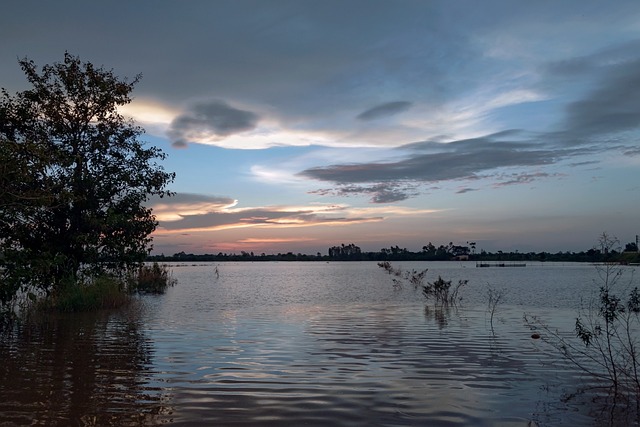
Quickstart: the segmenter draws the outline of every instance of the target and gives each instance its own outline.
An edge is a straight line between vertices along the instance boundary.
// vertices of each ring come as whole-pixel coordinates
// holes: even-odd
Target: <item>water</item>
[[[140,297],[127,310],[50,318],[46,322],[23,328],[0,345],[0,425],[205,425],[468,426],[591,425],[600,422],[588,398],[564,399],[590,381],[546,343],[531,338],[531,330],[523,320],[523,313],[535,314],[570,334],[581,300],[596,290],[594,266],[583,264],[531,264],[523,268],[475,268],[475,263],[394,263],[404,269],[429,269],[427,279],[469,279],[458,309],[440,310],[425,304],[420,293],[408,286],[394,291],[390,277],[374,263],[295,263],[239,263],[174,265],[173,272],[179,283],[165,295]],[[504,290],[504,302],[499,306],[491,328],[486,299],[488,287]]]

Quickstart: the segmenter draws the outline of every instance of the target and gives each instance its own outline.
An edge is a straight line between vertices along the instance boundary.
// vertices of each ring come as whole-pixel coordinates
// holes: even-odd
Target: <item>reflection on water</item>
[[[150,424],[171,411],[164,401],[164,390],[147,387],[151,363],[152,345],[144,336],[139,326],[139,310],[135,306],[126,311],[56,316],[51,316],[29,325],[18,327],[2,336],[0,351],[0,419],[3,424],[28,425],[139,425]]]
[[[288,309],[239,313],[211,319],[217,332],[203,335],[198,329],[180,336],[181,348],[170,345],[163,360],[158,360],[157,368],[165,374],[173,392],[174,420],[182,425],[220,424],[267,425],[434,425],[483,426],[506,425],[527,425],[531,420],[550,425],[589,425],[584,413],[569,413],[561,401],[564,384],[574,383],[577,375],[553,354],[547,354],[532,340],[519,315],[509,310],[506,314],[521,327],[516,331],[500,330],[496,339],[484,325],[484,312],[468,311],[464,317],[445,312],[447,327],[443,329],[436,319],[423,317],[419,307],[354,305],[347,310],[339,306]]]
[[[433,319],[440,329],[442,329],[446,327],[448,323],[448,320],[451,316],[451,312],[454,311],[457,315],[458,311],[458,307],[454,306],[444,305],[439,305],[425,304],[424,311],[426,319]]]
[[[590,266],[491,270],[437,263],[426,265],[449,280],[469,279],[463,304],[456,309],[426,307],[418,291],[394,291],[389,278],[372,263],[231,263],[218,265],[220,276],[214,274],[214,265],[176,267],[173,271],[179,282],[165,296],[141,298],[136,306],[122,312],[60,317],[38,326],[20,329],[0,345],[0,423],[48,425],[139,425],[162,424],[191,425],[423,425],[464,426],[593,425],[588,398],[562,399],[587,380],[540,340],[534,340],[522,319],[526,310],[570,332],[579,298],[589,289]],[[483,296],[488,284],[510,287],[505,304],[499,307],[491,330]]]

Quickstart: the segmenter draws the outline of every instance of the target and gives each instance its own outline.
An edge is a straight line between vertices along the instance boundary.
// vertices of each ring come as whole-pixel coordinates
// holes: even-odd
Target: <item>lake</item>
[[[459,306],[438,310],[409,285],[394,290],[391,276],[373,262],[238,263],[172,264],[178,284],[162,296],[140,296],[126,309],[87,314],[55,316],[19,329],[0,344],[0,425],[122,425],[379,426],[587,426],[603,422],[588,393],[576,393],[591,381],[543,340],[533,339],[523,314],[535,315],[571,339],[578,309],[597,289],[597,274],[593,264],[528,263],[526,267],[476,268],[474,262],[396,262],[392,264],[405,270],[429,268],[426,279],[468,280]],[[490,287],[505,294],[491,325],[486,296]],[[627,277],[638,267],[622,267]],[[639,286],[637,274],[631,279]]]

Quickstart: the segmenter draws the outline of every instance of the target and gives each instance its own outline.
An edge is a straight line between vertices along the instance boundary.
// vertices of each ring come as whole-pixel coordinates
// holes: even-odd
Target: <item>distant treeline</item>
[[[476,251],[476,244],[472,242],[465,246],[461,246],[452,244],[436,246],[431,243],[424,246],[421,251],[413,252],[398,246],[393,246],[374,252],[363,252],[361,248],[352,243],[346,245],[334,246],[328,249],[327,254],[318,253],[314,255],[289,252],[285,253],[271,254],[249,252],[208,254],[189,254],[181,252],[168,256],[164,254],[149,256],[147,261],[158,261],[162,262],[181,261],[195,262],[206,261],[357,261],[453,261],[457,260],[480,261],[534,261],[567,262],[594,262],[617,261],[624,263],[639,263],[640,259],[635,243],[626,244],[624,251],[609,251],[605,253],[597,249],[591,249],[580,252],[559,252],[555,253],[545,252],[488,252],[484,250]]]

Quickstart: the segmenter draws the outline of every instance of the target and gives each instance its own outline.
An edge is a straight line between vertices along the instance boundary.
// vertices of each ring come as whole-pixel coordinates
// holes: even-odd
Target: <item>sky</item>
[[[147,201],[160,223],[154,235],[154,253],[326,253],[330,246],[353,243],[369,252],[396,245],[414,252],[429,244],[476,242],[477,250],[534,252],[581,251],[595,246],[602,231],[618,237],[623,246],[640,232],[640,1],[400,0],[321,0],[111,1],[107,2],[4,0],[0,20],[0,86],[12,93],[29,88],[17,61],[26,56],[40,66],[62,61],[65,51],[130,79],[142,73],[131,103],[120,111],[146,129],[143,140],[168,154],[162,166],[177,175],[170,187],[175,197]]]

